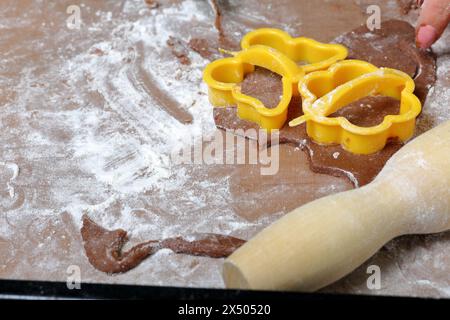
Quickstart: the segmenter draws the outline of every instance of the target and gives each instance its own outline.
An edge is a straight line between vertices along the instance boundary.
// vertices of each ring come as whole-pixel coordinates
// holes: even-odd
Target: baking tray
[[[87,283],[81,283],[81,289],[68,289],[66,283],[62,282],[30,281],[20,280],[0,280],[0,299],[20,299],[25,300],[48,299],[138,299],[192,301],[204,301],[229,302],[242,301],[246,302],[257,301],[265,302],[270,301],[276,304],[282,303],[291,303],[297,301],[319,302],[323,301],[350,302],[370,302],[374,301],[391,302],[450,302],[450,299],[430,299],[407,297],[379,296],[375,295],[359,295],[312,293],[282,292],[266,291],[219,289],[194,288],[176,287],[152,286]]]

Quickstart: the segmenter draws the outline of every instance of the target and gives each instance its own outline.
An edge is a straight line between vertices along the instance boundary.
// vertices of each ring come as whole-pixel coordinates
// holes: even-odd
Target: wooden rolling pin
[[[436,233],[450,229],[450,120],[409,142],[392,157],[373,182],[361,188],[333,195],[319,199],[294,210],[258,234],[225,260],[223,272],[226,287],[256,289],[314,291],[338,280],[359,266],[389,241],[395,237],[406,234]]]

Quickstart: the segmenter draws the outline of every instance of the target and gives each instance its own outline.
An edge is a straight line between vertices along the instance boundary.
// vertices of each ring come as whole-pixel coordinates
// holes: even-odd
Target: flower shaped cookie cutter
[[[215,61],[211,63],[205,68],[203,79],[208,85],[210,102],[216,107],[233,105],[237,104],[238,114],[240,118],[252,121],[257,123],[262,127],[269,130],[281,128],[285,123],[287,116],[288,107],[294,92],[297,92],[298,82],[304,75],[294,62],[278,51],[265,46],[253,46],[250,48],[239,52],[234,57],[221,59]],[[282,76],[283,94],[279,103],[275,108],[271,109],[265,107],[261,101],[253,97],[242,94],[238,83],[243,81],[246,74],[253,72],[256,65],[267,69]]]
[[[303,37],[294,38],[282,30],[270,28],[261,28],[248,33],[241,39],[241,48],[246,49],[256,45],[264,45],[275,49],[284,54],[290,59],[297,63],[306,74],[314,71],[323,70],[335,63],[346,58],[348,54],[347,48],[339,44],[325,44],[309,38]]]
[[[397,138],[404,142],[413,136],[415,125],[415,120],[421,111],[421,104],[418,98],[413,94],[415,87],[414,81],[406,74],[398,70],[386,68],[378,68],[364,61],[352,60],[347,60],[336,63],[327,70],[314,72],[305,76],[299,86],[299,90],[303,98],[302,106],[304,115],[290,122],[289,126],[295,126],[305,122],[308,136],[318,143],[325,144],[341,144],[344,149],[356,154],[371,154],[383,149],[389,138]],[[351,123],[344,117],[327,117],[333,113],[347,105],[364,97],[378,95],[391,97],[400,101],[400,112],[396,115],[387,115],[381,124],[370,127],[360,127]]]
[[[216,60],[208,65],[205,69],[203,78],[208,86],[210,102],[216,107],[237,105],[237,113],[239,117],[257,123],[263,128],[268,130],[282,128],[287,118],[288,107],[293,95],[298,95],[298,84],[307,72],[325,69],[337,61],[343,59],[347,56],[347,49],[341,45],[329,44],[323,44],[314,40],[305,38],[293,38],[288,34],[280,30],[264,28],[256,30],[249,33],[242,39],[241,46],[243,50],[239,52],[232,52],[233,57]],[[239,83],[243,81],[246,74],[253,72],[255,66],[263,67],[282,76],[283,94],[277,107],[269,109],[259,100],[244,94],[240,91]],[[306,61],[308,65],[298,65],[297,61]]]

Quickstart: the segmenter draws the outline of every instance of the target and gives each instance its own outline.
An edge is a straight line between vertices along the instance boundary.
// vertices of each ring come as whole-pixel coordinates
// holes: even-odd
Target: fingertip
[[[438,36],[438,32],[435,27],[434,27],[430,25],[422,25],[418,30],[416,36],[416,44],[418,48],[425,49],[430,48],[432,44],[436,41]]]

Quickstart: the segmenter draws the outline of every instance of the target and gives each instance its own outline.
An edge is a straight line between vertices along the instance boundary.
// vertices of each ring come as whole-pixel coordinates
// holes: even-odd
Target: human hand
[[[419,5],[422,5],[420,14],[416,28],[416,43],[417,47],[424,49],[428,48],[440,38],[450,21],[450,0],[417,0]]]

